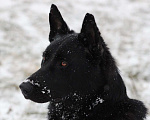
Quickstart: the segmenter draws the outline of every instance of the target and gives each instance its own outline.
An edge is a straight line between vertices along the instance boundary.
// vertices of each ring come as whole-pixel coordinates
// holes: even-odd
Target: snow
[[[94,0],[96,1],[88,0],[77,0],[73,1],[69,0],[62,1],[58,0],[35,0],[7,0],[3,1],[1,0],[0,3],[0,68],[0,92],[1,90],[0,99],[0,120],[47,120],[47,104],[38,104],[24,99],[24,98],[18,86],[22,81],[24,79],[31,75],[34,72],[39,69],[42,57],[42,53],[46,47],[49,43],[48,39],[49,29],[48,14],[52,3],[56,4],[59,8],[65,20],[72,30],[79,32],[82,24],[83,19],[86,13],[91,13],[94,15],[101,32],[113,55],[116,59],[123,78],[127,87],[127,91],[130,97],[135,98],[141,100],[145,103],[148,108],[150,108],[150,39],[150,21],[150,6],[150,0]],[[149,112],[147,120],[150,120],[150,114]]]
[[[101,104],[105,101],[99,97],[98,96],[94,103],[92,103],[93,108],[100,103]]]

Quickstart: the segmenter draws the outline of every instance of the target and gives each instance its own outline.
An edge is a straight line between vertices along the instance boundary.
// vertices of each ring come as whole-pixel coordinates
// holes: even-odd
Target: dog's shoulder
[[[114,112],[118,118],[118,119],[115,120],[142,120],[146,117],[147,111],[147,109],[142,102],[134,99],[128,99],[117,103],[115,106],[115,112]]]
[[[113,102],[107,103],[104,102],[104,105],[101,104],[96,107],[95,108],[91,115],[90,114],[90,118],[89,120],[92,118],[94,118],[96,120],[102,119],[107,120],[144,120],[144,117],[145,119],[147,113],[147,109],[142,102],[134,99],[128,99],[124,100],[114,103]]]

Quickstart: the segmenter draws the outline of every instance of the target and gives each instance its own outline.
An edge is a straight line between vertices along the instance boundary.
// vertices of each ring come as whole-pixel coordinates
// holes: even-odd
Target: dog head
[[[103,39],[95,22],[94,16],[88,13],[86,14],[82,24],[82,28],[80,33],[75,33],[74,31],[70,30],[66,23],[62,17],[59,11],[55,5],[52,5],[49,16],[50,28],[49,40],[51,44],[49,45],[43,53],[43,57],[41,67],[38,71],[34,73],[24,82],[20,86],[20,87],[25,98],[29,99],[35,102],[42,103],[47,102],[53,100],[62,99],[71,94],[78,93],[82,95],[95,94],[93,93],[99,91],[106,94],[102,96],[106,98],[110,95],[110,91],[112,96],[116,94],[121,93],[119,95],[126,91],[122,80],[120,86],[120,80],[116,80],[122,78],[118,75],[118,71],[114,61]],[[122,85],[124,89],[122,91]],[[116,87],[114,86],[119,85]]]

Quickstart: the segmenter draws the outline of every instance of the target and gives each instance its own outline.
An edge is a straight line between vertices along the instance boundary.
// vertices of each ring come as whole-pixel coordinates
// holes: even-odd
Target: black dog
[[[126,92],[126,88],[117,68],[116,64],[100,33],[94,20],[94,16],[88,13],[86,15],[83,22],[82,28],[80,33],[76,33],[70,30],[66,23],[63,19],[59,11],[55,5],[51,5],[51,10],[49,15],[50,29],[49,40],[51,43],[46,49],[43,54],[43,58],[40,69],[29,77],[27,80],[20,85],[22,92],[26,99],[29,99],[35,102],[42,103],[50,101],[48,117],[49,120],[143,120],[146,116],[147,110],[143,103],[139,101],[132,99],[128,97]]]

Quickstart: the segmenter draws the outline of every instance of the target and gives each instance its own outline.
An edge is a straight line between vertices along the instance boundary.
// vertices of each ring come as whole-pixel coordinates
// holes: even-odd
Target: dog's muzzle
[[[21,86],[19,86],[25,98],[28,99],[28,98],[33,91],[34,87],[33,84],[30,83],[28,79],[26,81],[21,84],[19,85]]]

